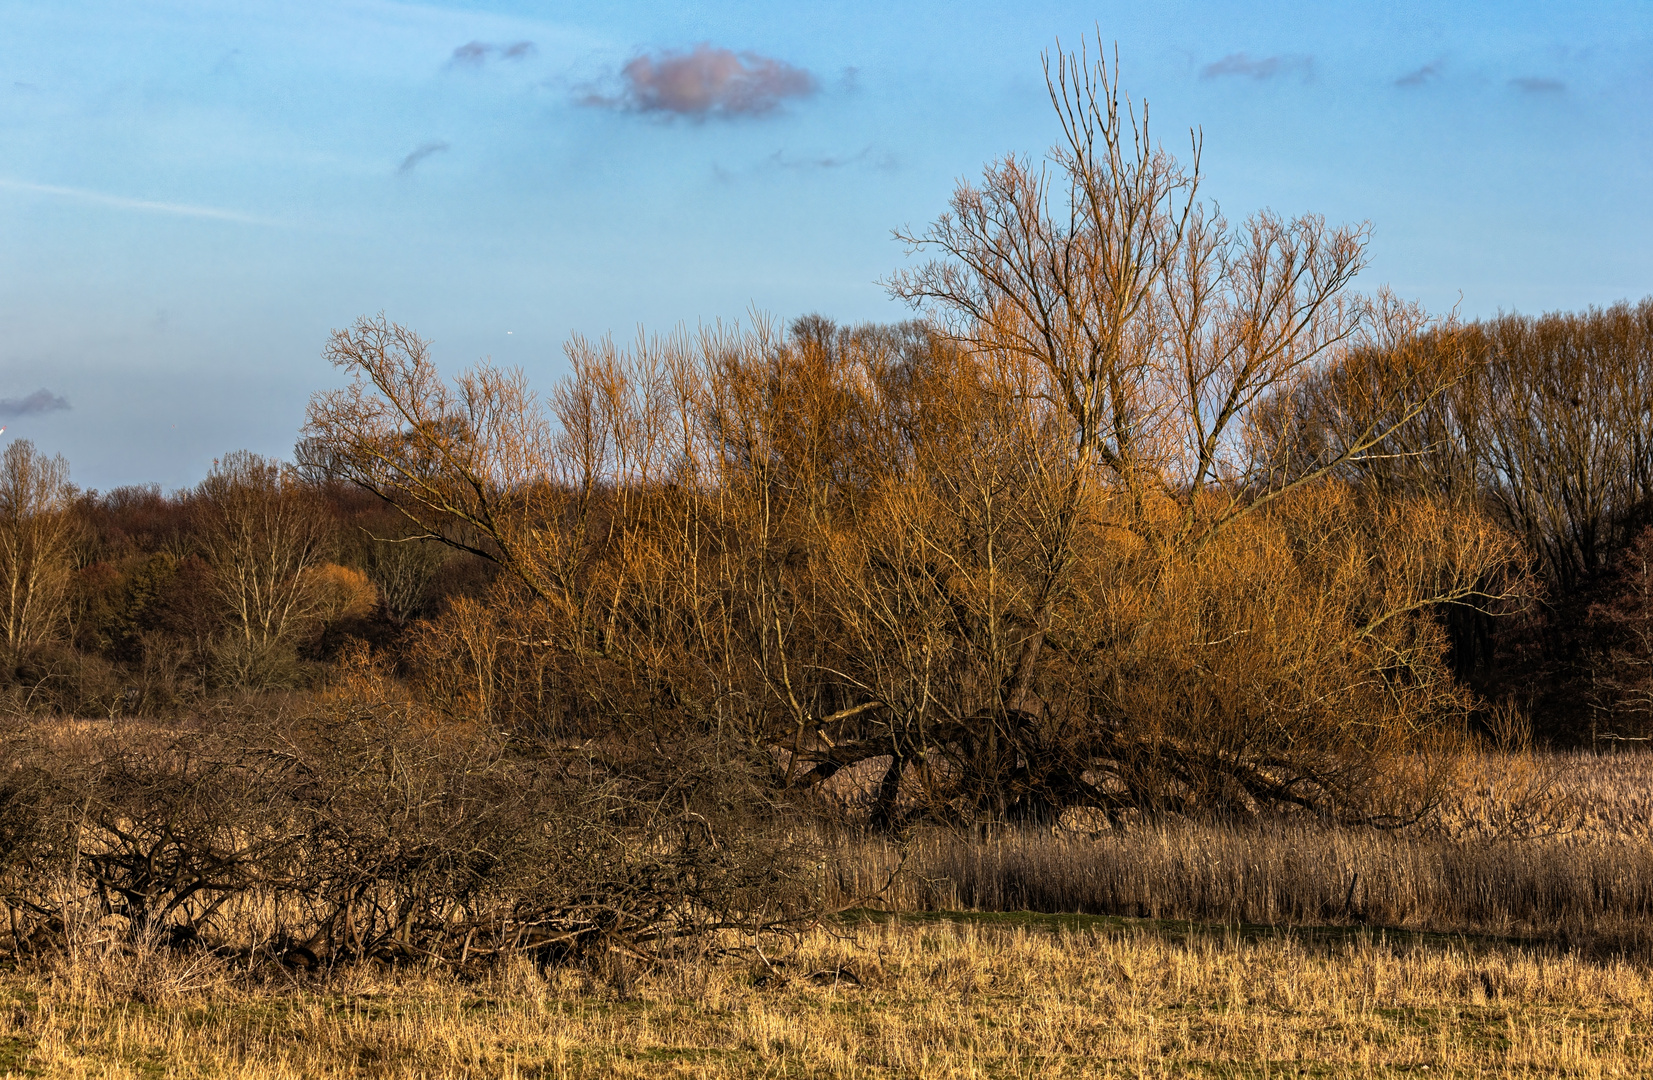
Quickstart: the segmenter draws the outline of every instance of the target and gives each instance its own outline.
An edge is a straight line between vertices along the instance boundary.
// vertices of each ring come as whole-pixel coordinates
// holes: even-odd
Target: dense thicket
[[[808,915],[816,874],[799,842],[773,830],[773,807],[759,772],[706,746],[680,744],[673,760],[623,746],[524,745],[505,734],[472,724],[443,723],[407,700],[356,653],[334,688],[298,712],[240,707],[178,726],[7,725],[0,749],[0,890],[11,922],[4,948],[16,959],[62,956],[111,931],[150,945],[205,943],[254,967],[269,962],[313,968],[366,959],[464,964],[473,959],[526,956],[542,961],[597,957],[614,949],[647,959],[672,955],[712,928],[736,927],[758,934]]]
[[[518,665],[488,655],[526,649],[522,635],[486,645],[466,627],[504,616],[486,605],[496,565],[425,540],[397,509],[315,464],[278,478],[275,463],[228,455],[200,488],[167,494],[153,487],[80,494],[67,485],[67,467],[17,441],[7,449],[1,565],[9,641],[5,674],[10,710],[80,715],[164,715],[228,692],[261,687],[303,689],[324,680],[345,641],[367,640],[395,670],[414,679],[467,655],[463,682],[449,673],[427,690],[460,715],[484,697],[518,719],[577,709],[544,687],[520,685]],[[1400,383],[1424,404],[1410,419],[1390,426],[1377,452],[1343,464],[1317,497],[1395,509],[1423,499],[1446,515],[1468,506],[1519,542],[1518,562],[1532,573],[1526,594],[1492,604],[1483,596],[1433,609],[1455,682],[1487,696],[1517,695],[1553,738],[1645,734],[1649,720],[1647,570],[1649,386],[1653,376],[1653,300],[1575,315],[1519,316],[1426,331],[1402,344],[1351,350],[1258,418],[1262,429],[1289,419],[1290,433],[1270,432],[1305,462],[1372,423],[1373,403]],[[814,490],[846,500],[822,486],[840,477],[868,487],[867,449],[875,426],[904,453],[961,467],[939,422],[969,408],[940,366],[961,364],[959,346],[925,326],[842,328],[812,317],[768,345],[775,416],[740,419],[805,447],[783,447],[775,472],[815,470]],[[270,502],[273,517],[241,526],[250,537],[292,505],[309,531],[274,563],[269,588],[288,600],[260,615],[255,580],[244,598],[232,585],[254,552],[236,547],[226,504],[248,505]],[[254,630],[264,654],[248,667]],[[1475,591],[1509,592],[1507,578]],[[593,509],[608,496],[594,480]],[[564,394],[594,392],[577,380]],[[909,409],[891,389],[921,403]],[[281,536],[257,541],[280,549]]]

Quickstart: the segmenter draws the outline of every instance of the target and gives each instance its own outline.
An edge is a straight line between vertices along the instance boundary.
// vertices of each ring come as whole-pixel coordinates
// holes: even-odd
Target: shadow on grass
[[[1045,932],[1150,933],[1169,938],[1208,938],[1232,941],[1292,940],[1308,945],[1334,946],[1349,943],[1463,949],[1508,948],[1531,949],[1545,947],[1565,950],[1565,942],[1541,938],[1409,930],[1370,925],[1284,926],[1243,923],[1219,923],[1070,913],[947,911],[894,912],[858,907],[842,912],[836,917],[841,924],[885,924],[923,926],[952,925]]]

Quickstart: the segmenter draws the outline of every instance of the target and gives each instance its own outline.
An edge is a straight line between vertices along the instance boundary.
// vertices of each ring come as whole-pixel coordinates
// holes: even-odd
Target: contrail
[[[55,196],[120,209],[198,218],[269,227],[280,227],[282,223],[269,219],[211,207],[136,199],[81,189],[0,178],[0,188]]]

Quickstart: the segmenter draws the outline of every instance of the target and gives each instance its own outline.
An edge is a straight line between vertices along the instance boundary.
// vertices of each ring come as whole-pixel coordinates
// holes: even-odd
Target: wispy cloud
[[[8,420],[69,410],[71,406],[67,399],[43,388],[21,398],[10,398],[0,399],[0,420]]]
[[[1209,79],[1229,77],[1249,78],[1255,81],[1265,81],[1279,76],[1296,74],[1307,80],[1313,73],[1313,57],[1301,54],[1284,54],[1255,58],[1244,52],[1236,52],[1206,65],[1201,71],[1202,78]]]
[[[812,73],[781,60],[748,51],[739,52],[702,43],[687,52],[669,50],[633,58],[619,70],[621,89],[613,95],[590,92],[580,99],[580,104],[646,113],[660,113],[701,118],[709,116],[730,117],[762,115],[773,111],[786,99],[812,96],[820,85]]]
[[[1553,78],[1530,76],[1522,76],[1510,80],[1510,85],[1515,88],[1524,92],[1534,94],[1555,94],[1565,92],[1566,84]]]
[[[1444,70],[1445,61],[1437,59],[1401,76],[1394,80],[1394,85],[1398,87],[1409,88],[1421,86],[1438,79]]]
[[[829,170],[858,165],[884,170],[893,170],[896,166],[894,155],[876,152],[871,145],[853,154],[836,155],[792,156],[779,149],[766,160],[771,166],[796,171],[819,170]]]
[[[506,44],[496,44],[473,40],[454,49],[449,61],[450,66],[463,67],[480,67],[492,57],[515,61],[520,61],[533,55],[538,50],[532,41],[522,41]]]
[[[406,175],[426,159],[435,154],[447,151],[450,147],[446,141],[432,141],[423,144],[416,148],[405,157],[397,168],[398,175]]]
[[[197,218],[279,228],[281,223],[274,220],[212,207],[137,199],[82,189],[12,180],[0,178],[0,189],[28,192],[63,198],[90,204],[131,211]]]
[[[797,155],[781,150],[743,166],[731,168],[715,162],[712,167],[713,178],[722,183],[734,183],[773,173],[778,170],[798,174],[849,169],[895,172],[901,165],[895,154],[869,145],[854,153]]]

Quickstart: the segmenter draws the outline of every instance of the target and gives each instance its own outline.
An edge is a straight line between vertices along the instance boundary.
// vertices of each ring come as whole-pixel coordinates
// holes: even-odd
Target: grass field
[[[819,1077],[1270,1076],[1636,1076],[1653,1072],[1653,975],[1647,967],[1480,939],[1390,938],[1361,931],[1251,932],[1106,919],[967,916],[879,921],[867,917],[816,930],[775,951],[732,940],[730,954],[672,971],[647,973],[620,962],[599,974],[506,969],[473,983],[372,970],[342,973],[325,986],[258,992],[241,989],[223,972],[162,966],[133,999],[130,969],[5,980],[0,1061],[7,1075],[331,1077],[549,1076]]]

